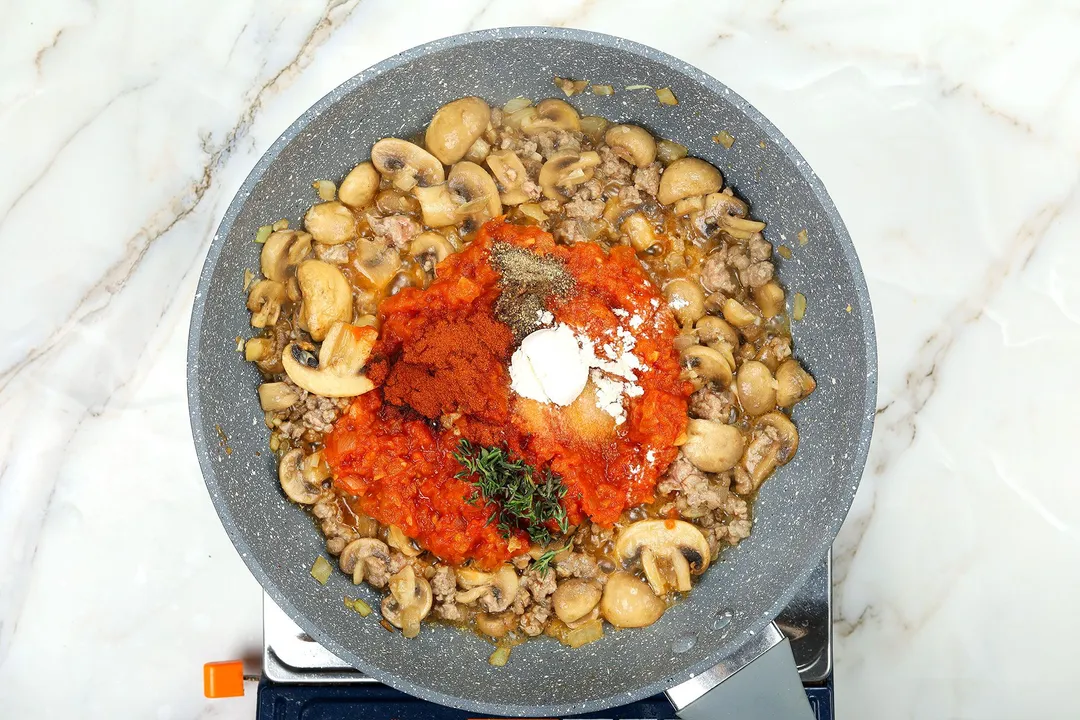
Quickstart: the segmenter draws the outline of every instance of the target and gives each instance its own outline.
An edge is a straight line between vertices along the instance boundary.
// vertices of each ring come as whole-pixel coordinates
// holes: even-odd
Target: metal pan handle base
[[[815,716],[802,685],[788,640],[773,622],[720,665],[669,690],[665,693],[682,720],[814,720]]]

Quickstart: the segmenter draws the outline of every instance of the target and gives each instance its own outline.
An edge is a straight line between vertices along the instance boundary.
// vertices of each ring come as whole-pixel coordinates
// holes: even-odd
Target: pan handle
[[[712,669],[666,691],[667,696],[679,717],[688,720],[814,720],[815,714],[811,708],[799,676],[789,642],[775,623],[771,623],[730,657]]]

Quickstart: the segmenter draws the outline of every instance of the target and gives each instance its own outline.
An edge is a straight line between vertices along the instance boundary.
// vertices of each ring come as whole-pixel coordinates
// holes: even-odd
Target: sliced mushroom
[[[337,201],[330,201],[317,204],[312,206],[305,215],[304,221],[305,227],[311,235],[317,242],[327,245],[338,245],[352,239],[356,236],[356,220],[350,209],[342,203]]]
[[[352,318],[353,308],[351,288],[341,270],[331,264],[317,260],[309,260],[300,264],[297,270],[297,278],[303,299],[302,314],[305,325],[314,340],[321,341],[335,322],[347,322]]]
[[[387,286],[398,272],[402,263],[400,253],[382,240],[371,240],[362,238],[356,241],[356,251],[352,267],[367,279],[376,290],[381,290]]]
[[[602,594],[602,589],[598,581],[579,578],[571,578],[560,583],[552,595],[552,602],[555,612],[559,619],[568,624],[575,622],[589,615],[600,601]]]
[[[562,200],[569,198],[573,188],[592,179],[595,169],[600,163],[599,155],[593,151],[579,152],[571,150],[562,150],[554,154],[542,167],[538,178],[540,187],[547,199]]]
[[[311,256],[312,246],[312,237],[309,233],[293,230],[283,230],[271,233],[264,244],[260,256],[260,268],[262,273],[267,279],[284,283],[290,278],[289,269]]]
[[[252,314],[251,325],[256,328],[264,328],[276,324],[280,316],[282,305],[287,298],[285,286],[281,283],[270,280],[263,280],[253,285],[249,293],[247,307]]]
[[[470,147],[464,157],[465,160],[477,163],[483,163],[486,159],[491,150],[491,145],[483,136],[478,138]]]
[[[753,289],[753,293],[754,299],[759,308],[766,319],[770,319],[782,313],[785,307],[785,293],[782,287],[774,280],[771,280]]]
[[[272,339],[264,337],[257,337],[247,340],[244,347],[245,359],[250,362],[260,362],[270,359],[274,354],[274,343]]]
[[[621,232],[627,236],[631,245],[637,253],[646,253],[659,242],[651,223],[643,213],[636,212],[626,217],[621,226]]]
[[[383,617],[393,625],[402,629],[402,635],[410,639],[419,633],[419,622],[430,613],[432,602],[432,593],[428,581],[421,576],[416,576],[412,566],[407,565],[390,580],[391,588],[395,587],[395,578],[398,578],[397,587],[407,589],[411,584],[412,590],[411,594],[404,594],[400,597],[392,592],[383,599],[381,609]],[[413,577],[411,583],[398,577],[404,575]]]
[[[716,218],[722,222],[725,217],[745,217],[749,209],[747,203],[726,190],[724,192],[710,193],[705,198],[704,210],[707,218]]]
[[[471,220],[477,227],[486,221],[502,214],[502,208],[498,187],[490,175],[480,166],[475,163],[464,161],[455,164],[451,169],[447,183],[451,192],[461,204],[458,210],[458,218]]]
[[[325,397],[351,397],[365,393],[373,388],[373,383],[361,373],[377,337],[377,331],[371,327],[359,327],[339,322],[333,327],[320,348],[318,359],[311,353],[292,343],[286,346],[282,355],[282,363],[286,373],[296,385],[314,394]]]
[[[737,373],[735,387],[736,393],[743,408],[750,415],[757,416],[774,409],[777,403],[776,394],[776,382],[770,370],[764,363],[754,360],[743,362]]]
[[[460,604],[466,605],[470,605],[476,602],[481,598],[490,594],[491,590],[490,586],[485,585],[476,587],[456,593],[455,597],[455,601]]]
[[[461,567],[456,569],[456,579],[458,586],[464,589],[470,589],[478,587],[486,587],[491,585],[494,581],[494,574],[477,570],[470,567]]]
[[[413,189],[413,194],[420,205],[424,224],[430,227],[435,228],[450,226],[458,222],[458,212],[460,204],[451,192],[447,183],[426,187],[417,187]]]
[[[282,382],[262,383],[258,389],[261,407],[264,411],[271,412],[287,409],[296,403],[299,399],[299,394],[288,383]]]
[[[689,371],[692,380],[698,380],[695,385],[699,387],[707,383],[713,383],[726,388],[731,384],[733,377],[732,366],[721,352],[713,348],[700,345],[694,345],[689,347],[682,352],[682,364]]]
[[[512,565],[503,564],[495,574],[494,582],[490,590],[490,598],[480,602],[488,612],[500,612],[506,610],[516,600],[520,587],[520,578]]]
[[[657,198],[661,204],[670,205],[684,198],[699,195],[705,195],[719,191],[723,181],[720,171],[704,160],[686,157],[672,162],[664,171],[661,177]]]
[[[757,489],[760,485],[776,468],[789,462],[796,454],[799,443],[799,435],[793,423],[782,413],[774,411],[766,414],[756,420],[751,433],[751,439],[742,458],[742,465],[750,476],[753,489]]]
[[[684,592],[690,591],[690,574],[699,575],[706,570],[712,557],[708,542],[696,525],[680,520],[643,520],[630,525],[621,532],[615,541],[615,553],[624,566],[638,558],[653,591],[661,596],[673,590]]]
[[[413,541],[396,525],[389,525],[387,535],[387,541],[389,545],[408,557],[417,557],[424,551],[417,547]]]
[[[380,175],[371,162],[363,162],[352,169],[345,177],[338,189],[338,199],[343,203],[355,209],[360,209],[370,204],[374,199],[380,184]]]
[[[428,150],[445,165],[452,165],[462,159],[487,128],[491,114],[490,107],[482,99],[475,97],[463,97],[442,106],[434,115],[425,133],[425,144]]]
[[[733,298],[728,298],[723,302],[722,311],[724,319],[733,326],[740,329],[744,329],[758,322],[758,317],[749,310],[741,303]]]
[[[477,628],[480,632],[492,638],[499,639],[506,636],[517,624],[517,617],[511,612],[504,612],[495,614],[489,613],[479,613],[475,616],[475,620]]]
[[[339,566],[341,570],[352,578],[354,584],[359,584],[363,581],[368,570],[368,562],[379,562],[388,567],[390,558],[388,545],[374,538],[366,537],[351,541],[341,552],[339,559]]]
[[[612,149],[616,155],[639,168],[643,168],[652,164],[656,157],[656,141],[650,133],[639,126],[631,125],[616,125],[606,130],[605,141]]]
[[[559,99],[551,98],[539,102],[535,107],[535,112],[528,114],[521,119],[520,128],[528,137],[552,130],[559,130],[571,132],[578,132],[581,128],[579,114],[571,105]]]
[[[744,442],[742,434],[738,428],[717,421],[704,419],[690,419],[687,428],[687,441],[682,447],[682,451],[695,466],[706,472],[720,473],[731,469],[737,465],[743,454]]]
[[[691,325],[705,314],[705,299],[703,291],[697,283],[691,280],[683,278],[678,278],[667,283],[662,290],[668,300],[668,304],[678,321],[683,325]]]
[[[486,160],[487,164],[495,178],[500,190],[500,197],[502,204],[512,206],[527,202],[530,198],[523,188],[525,182],[529,179],[525,168],[519,157],[511,150],[502,150],[488,154]]]
[[[666,608],[664,601],[658,597],[647,584],[627,572],[619,571],[611,575],[606,583],[600,604],[600,611],[604,618],[615,627],[626,628],[644,627],[653,624],[662,616]]]
[[[812,376],[806,371],[798,361],[792,358],[788,358],[780,364],[776,371],[777,393],[777,403],[780,407],[789,408],[809,396],[816,389],[816,383]]]
[[[396,187],[407,192],[416,186],[426,187],[442,183],[446,179],[442,164],[435,156],[411,142],[395,138],[384,138],[373,145],[371,152],[371,160],[376,169]]]
[[[314,504],[324,492],[322,484],[325,479],[320,473],[314,473],[308,465],[301,449],[295,448],[286,453],[281,459],[278,470],[279,482],[282,489],[290,500],[300,504]]]
[[[711,346],[715,343],[722,342],[732,347],[738,346],[739,340],[737,331],[723,319],[712,315],[708,315],[699,319],[694,325],[695,333],[701,342]]]
[[[454,252],[453,247],[444,235],[431,231],[422,233],[413,239],[409,247],[409,255],[415,259],[426,272],[430,273],[434,271],[436,265]]]
[[[396,215],[417,215],[420,211],[420,206],[417,200],[413,196],[395,188],[389,188],[378,193],[375,199],[375,208],[385,216]],[[413,192],[418,188],[414,187]]]

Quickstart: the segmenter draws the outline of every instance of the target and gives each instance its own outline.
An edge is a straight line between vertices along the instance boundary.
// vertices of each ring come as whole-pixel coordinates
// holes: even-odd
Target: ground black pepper
[[[540,326],[540,317],[552,297],[566,298],[574,288],[574,281],[562,261],[554,257],[540,255],[529,250],[504,243],[495,243],[492,248],[492,262],[502,275],[501,285],[502,291],[494,307],[496,317],[510,328],[517,343]]]

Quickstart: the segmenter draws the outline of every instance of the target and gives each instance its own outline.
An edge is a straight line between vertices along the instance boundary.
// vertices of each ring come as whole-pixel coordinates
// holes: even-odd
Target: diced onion
[[[264,225],[259,228],[254,241],[259,244],[264,244],[273,230],[271,225]]]
[[[497,667],[501,667],[507,664],[512,649],[508,646],[499,646],[490,656],[488,661],[490,665]]]
[[[503,107],[504,113],[513,113],[531,105],[533,100],[519,96],[508,101]]]
[[[243,286],[244,292],[248,290],[255,276],[249,269],[245,269],[243,279]]]
[[[793,310],[792,316],[794,320],[801,321],[805,316],[807,305],[806,297],[801,293],[794,293]]]
[[[676,160],[687,156],[688,150],[684,145],[667,140],[659,140],[657,143],[657,159],[662,163],[666,165]]]
[[[652,86],[648,85],[640,84],[638,85],[631,85],[625,86],[625,90],[629,91],[649,89],[652,89]]]
[[[603,637],[603,621],[597,618],[575,628],[568,630],[559,641],[573,648],[577,648],[600,639]]]
[[[786,259],[792,259],[792,253],[791,249],[786,246],[782,245],[778,247],[777,251],[779,255]]]
[[[717,135],[713,136],[713,140],[724,147],[726,149],[730,149],[733,145],[736,138],[726,131],[720,131]]]
[[[311,576],[321,584],[325,585],[332,573],[332,566],[321,554],[316,560],[313,565],[310,572]]]
[[[806,245],[808,242],[808,231],[804,228],[799,231],[797,235],[798,241],[800,245]]]
[[[519,206],[519,210],[526,216],[531,218],[539,222],[545,222],[548,218],[547,214],[542,210],[539,204],[535,203],[525,203]]]
[[[678,100],[670,89],[670,88],[665,87],[656,90],[656,94],[659,100],[663,104],[673,106],[678,104]]]
[[[289,228],[289,223],[287,219],[282,219],[272,224],[272,230],[276,232],[276,231],[285,230]]]
[[[312,185],[316,191],[321,200],[328,202],[333,201],[336,197],[336,193],[337,189],[335,184],[331,181],[327,180],[317,180]]]
[[[356,612],[363,617],[369,616],[373,611],[370,605],[360,598],[353,599],[346,596],[343,599],[345,607],[346,607]]]
[[[593,85],[591,89],[592,89],[593,94],[601,96],[609,96],[614,94],[614,87],[611,85]]]

